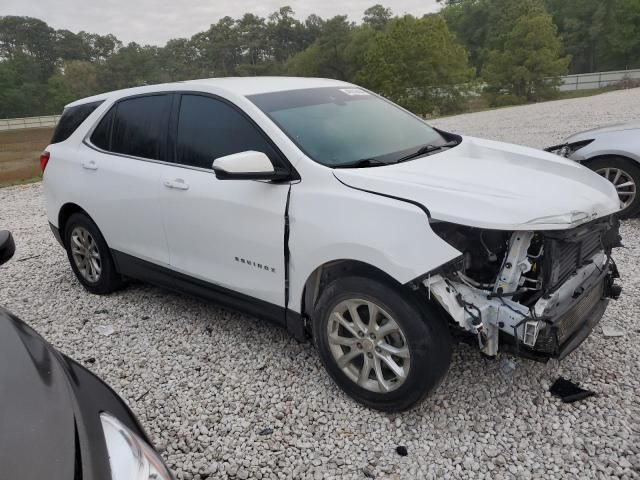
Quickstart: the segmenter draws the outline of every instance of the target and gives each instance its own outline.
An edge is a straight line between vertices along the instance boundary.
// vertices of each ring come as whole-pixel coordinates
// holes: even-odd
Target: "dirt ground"
[[[9,184],[20,183],[40,176],[39,155],[49,143],[52,135],[52,128],[34,128],[32,129],[25,129],[5,131],[0,132],[0,186]]]

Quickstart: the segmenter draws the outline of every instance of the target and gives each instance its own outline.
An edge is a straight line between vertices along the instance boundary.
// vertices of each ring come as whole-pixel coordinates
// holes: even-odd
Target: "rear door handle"
[[[88,160],[90,161],[83,161],[82,163],[82,167],[89,170],[96,170],[99,168],[98,167],[97,163],[93,160]]]
[[[165,180],[164,182],[164,186],[171,189],[185,190],[189,190],[189,185],[183,180],[185,179],[177,178],[176,179],[170,180]]]

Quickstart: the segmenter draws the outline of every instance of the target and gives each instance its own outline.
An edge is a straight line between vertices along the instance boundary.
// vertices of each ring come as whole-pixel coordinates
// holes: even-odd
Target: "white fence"
[[[629,70],[589,73],[569,75],[560,78],[561,83],[558,90],[565,91],[595,89],[601,88],[619,83],[625,80],[633,80],[640,81],[640,68],[633,70]]]
[[[31,128],[39,128],[52,127],[56,125],[61,115],[54,115],[52,116],[44,116],[8,119],[0,119],[0,131]]]

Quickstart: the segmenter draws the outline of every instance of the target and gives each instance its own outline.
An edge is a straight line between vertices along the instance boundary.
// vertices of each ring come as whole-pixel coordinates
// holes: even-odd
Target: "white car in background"
[[[607,179],[615,186],[623,209],[618,216],[622,218],[628,218],[640,214],[640,194],[638,190],[640,183],[640,121],[631,123],[612,125],[585,131],[571,136],[562,144],[547,148],[546,150],[579,162]]]
[[[330,375],[343,390],[363,404],[383,410],[402,410],[413,406],[441,382],[450,364],[452,336],[467,338],[488,356],[505,350],[536,359],[563,358],[586,338],[603,314],[609,298],[619,295],[611,249],[619,244],[617,214],[620,203],[613,185],[573,161],[533,149],[452,134],[429,127],[423,120],[365,89],[336,80],[266,77],[197,80],[110,92],[67,105],[52,142],[42,157],[47,213],[53,232],[65,248],[73,271],[84,288],[99,295],[112,292],[130,277],[203,297],[284,325],[298,340],[312,338]]]

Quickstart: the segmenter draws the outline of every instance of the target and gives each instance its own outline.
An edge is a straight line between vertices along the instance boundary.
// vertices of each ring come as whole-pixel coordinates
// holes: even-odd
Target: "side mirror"
[[[11,232],[4,230],[0,232],[0,265],[4,264],[12,258],[15,252],[15,243],[13,238]]]
[[[289,177],[288,172],[277,172],[265,153],[253,151],[246,151],[214,159],[212,167],[217,178],[221,180],[283,180]]]

